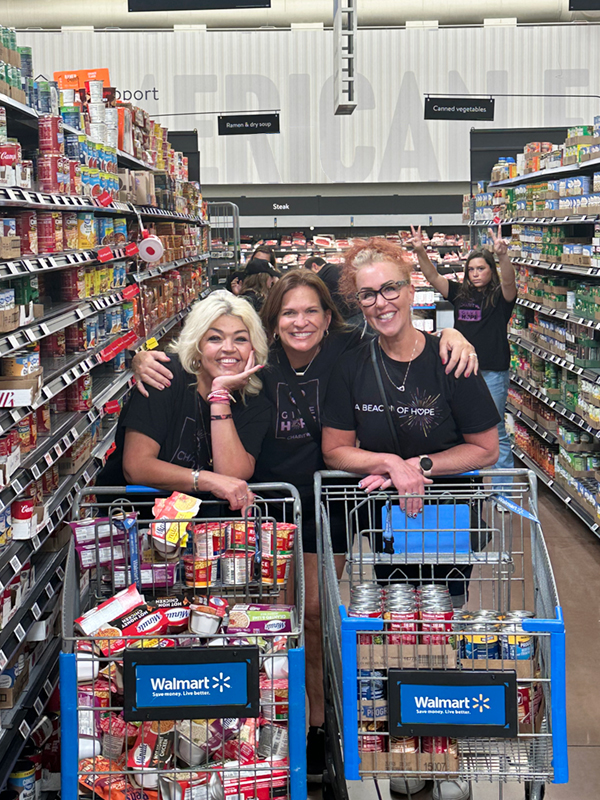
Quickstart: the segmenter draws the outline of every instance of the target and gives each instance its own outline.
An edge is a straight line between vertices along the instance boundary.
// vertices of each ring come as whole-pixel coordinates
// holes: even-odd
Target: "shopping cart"
[[[358,485],[358,476],[332,471],[315,473],[326,705],[327,771],[324,797],[349,798],[345,780],[403,777],[409,790],[412,777],[440,781],[458,777],[473,782],[497,782],[500,798],[506,781],[522,782],[526,798],[543,798],[546,782],[565,783],[568,779],[565,683],[565,629],[552,570],[537,513],[537,483],[532,471],[517,470],[501,474],[514,476],[509,498],[496,495],[484,478],[499,474],[491,471],[474,473],[427,487],[423,512],[411,520],[400,511],[398,495],[380,491],[368,496]],[[329,533],[331,515],[344,515],[348,533],[344,573],[338,582]],[[468,600],[463,610],[448,611],[447,601],[426,600],[428,588],[414,594],[411,588],[433,583],[453,585],[456,595],[467,588]],[[520,621],[508,615],[523,610]]]
[[[172,513],[157,525],[152,514],[153,504],[167,498],[148,487],[92,487],[77,495],[63,596],[63,651],[60,656],[60,678],[63,800],[94,794],[107,800],[210,800],[221,797],[276,797],[306,800],[304,645],[303,641],[304,593],[300,500],[296,488],[288,484],[252,484],[255,501],[243,518],[229,516],[219,501],[204,501],[191,519]]]

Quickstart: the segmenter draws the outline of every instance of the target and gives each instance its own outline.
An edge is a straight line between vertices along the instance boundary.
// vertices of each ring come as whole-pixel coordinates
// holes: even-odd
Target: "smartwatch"
[[[419,465],[424,476],[426,477],[430,477],[430,474],[433,467],[433,462],[429,456],[422,456],[419,461]]]

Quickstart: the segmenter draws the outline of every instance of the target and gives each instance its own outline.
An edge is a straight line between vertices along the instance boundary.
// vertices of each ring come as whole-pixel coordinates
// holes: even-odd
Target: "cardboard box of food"
[[[29,659],[28,654],[24,652],[24,648],[20,648],[19,650],[10,660],[0,676],[0,709],[10,709],[15,706],[23,690],[26,686],[29,679]]]
[[[8,377],[0,376],[0,407],[16,407],[34,405],[40,394],[43,381],[43,368],[25,377]]]

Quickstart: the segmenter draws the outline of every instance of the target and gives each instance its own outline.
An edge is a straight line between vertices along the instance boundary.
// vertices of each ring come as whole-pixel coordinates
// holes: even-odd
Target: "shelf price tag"
[[[1,649],[0,651],[0,670],[3,670],[6,665],[8,662],[8,660],[5,654]]]
[[[32,609],[32,613],[35,619],[39,620],[41,616],[41,611],[39,606],[37,602],[33,604]]]
[[[9,562],[15,574],[17,573],[21,570],[22,566],[22,565],[18,557],[15,555]]]
[[[45,336],[50,335],[51,333],[50,329],[46,323],[40,323],[40,328]]]
[[[20,643],[23,641],[26,635],[26,632],[21,623],[19,623],[15,628],[15,635],[19,642]]]
[[[64,569],[61,567],[63,566],[59,566],[57,570],[57,574],[59,578],[62,581],[64,578],[64,574],[65,576]]]
[[[30,733],[31,729],[29,725],[26,721],[24,719],[19,727],[19,731],[24,739],[25,741],[28,737]]]
[[[44,457],[44,459],[49,467],[50,466],[53,464],[53,459],[51,454],[50,453],[46,453]]]
[[[20,346],[19,342],[16,337],[17,336],[11,335],[7,335],[7,339],[12,348],[19,348]]]
[[[48,698],[50,696],[53,690],[53,686],[51,680],[47,679],[44,684],[43,689]]]
[[[40,716],[43,710],[44,706],[44,705],[40,698],[39,697],[35,700],[34,704],[34,708],[39,717],[39,714]]]
[[[39,537],[37,534],[32,537],[32,542],[33,546],[36,551],[40,548],[41,544],[41,542]]]
[[[46,584],[45,591],[48,598],[49,600],[54,595],[55,591],[51,583],[49,582]]]

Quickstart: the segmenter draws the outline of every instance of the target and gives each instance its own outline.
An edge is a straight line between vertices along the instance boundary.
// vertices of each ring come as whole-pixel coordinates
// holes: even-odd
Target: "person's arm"
[[[141,351],[136,354],[132,361],[132,368],[136,382],[136,386],[138,390],[143,396],[148,397],[148,393],[144,385],[146,383],[156,389],[161,390],[169,386],[173,378],[172,372],[162,364],[167,363],[171,360],[166,353],[156,350],[150,351]]]
[[[453,328],[446,328],[442,330],[440,337],[439,354],[442,361],[446,366],[445,373],[450,374],[455,368],[454,377],[459,378],[464,372],[464,378],[468,377],[472,374],[478,375],[478,360],[475,348],[461,333]]]
[[[144,485],[168,491],[194,492],[193,470],[158,459],[160,444],[149,437],[133,429],[126,429],[123,456],[123,474],[129,485]],[[238,478],[201,470],[198,477],[197,490],[201,492],[210,492],[220,499],[226,500],[232,510],[242,510],[252,504],[253,497],[246,482]]]
[[[517,292],[515,270],[511,260],[508,255],[508,246],[506,241],[502,237],[501,230],[501,226],[499,223],[497,236],[493,229],[489,227],[488,231],[493,241],[494,251],[498,258],[498,264],[500,271],[501,283],[501,287],[504,299],[508,302],[512,302],[517,297]]]
[[[422,454],[429,456],[433,464],[431,471],[431,476],[452,475],[493,466],[498,461],[499,449],[497,426],[482,432],[469,434],[463,434],[464,444],[457,445],[445,451],[434,454]]]
[[[412,238],[408,238],[408,243],[412,244],[414,252],[416,253],[422,272],[425,277],[435,290],[439,292],[445,299],[448,297],[449,287],[447,278],[439,274],[436,268],[427,255],[425,247],[422,240],[420,225],[416,231],[411,224]]]
[[[425,485],[433,481],[424,477],[418,465],[418,459],[410,459],[406,461],[394,454],[370,452],[356,446],[356,432],[324,427],[322,433],[322,449],[325,462],[329,468],[373,476],[378,475],[389,478],[401,496],[413,494],[417,496],[400,500],[400,507],[409,514],[417,514],[422,508],[422,500]]]

